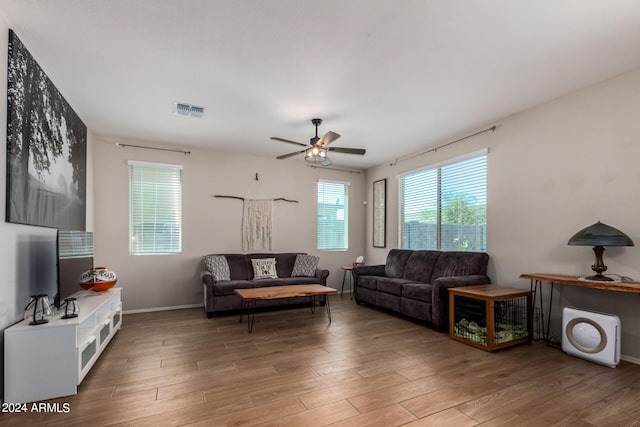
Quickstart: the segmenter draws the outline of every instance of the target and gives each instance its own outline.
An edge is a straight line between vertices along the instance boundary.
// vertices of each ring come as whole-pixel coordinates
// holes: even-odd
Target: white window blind
[[[317,193],[318,197],[317,241],[317,248],[320,250],[343,250],[348,248],[348,183],[331,181],[318,181]]]
[[[401,237],[402,247],[408,249],[458,250],[486,251],[486,212],[487,192],[486,155],[477,157],[431,169],[408,174],[400,178],[401,206]]]
[[[181,172],[183,166],[136,162],[129,162],[130,176],[130,253],[138,255],[149,254],[172,254],[181,252],[181,217],[182,195]]]

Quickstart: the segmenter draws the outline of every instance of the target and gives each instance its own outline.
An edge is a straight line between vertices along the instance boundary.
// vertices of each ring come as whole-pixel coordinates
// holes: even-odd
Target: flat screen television
[[[54,303],[56,307],[60,307],[64,300],[82,290],[79,284],[79,279],[82,274],[94,267],[94,254],[93,233],[84,231],[58,230],[57,235],[57,282],[58,288]]]

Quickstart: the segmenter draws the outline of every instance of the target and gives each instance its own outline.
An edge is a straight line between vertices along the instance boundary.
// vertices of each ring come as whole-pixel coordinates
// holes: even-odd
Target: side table
[[[449,289],[449,322],[450,338],[487,351],[492,351],[526,342],[531,342],[532,334],[532,304],[531,291],[515,288],[492,285],[477,285]]]
[[[343,295],[347,274],[348,271],[349,273],[349,289],[351,290],[350,299],[354,298],[353,297],[353,278],[351,273],[353,269],[353,266],[342,266],[341,268],[343,271],[343,278],[342,283],[341,296]]]

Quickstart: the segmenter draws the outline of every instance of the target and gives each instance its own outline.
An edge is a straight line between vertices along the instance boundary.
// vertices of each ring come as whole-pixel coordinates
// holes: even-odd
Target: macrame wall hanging
[[[242,231],[242,251],[247,252],[260,249],[272,251],[272,246],[273,201],[282,201],[296,203],[299,201],[282,198],[268,199],[246,199],[242,197],[221,195],[213,195],[217,198],[228,198],[242,200],[243,204]]]

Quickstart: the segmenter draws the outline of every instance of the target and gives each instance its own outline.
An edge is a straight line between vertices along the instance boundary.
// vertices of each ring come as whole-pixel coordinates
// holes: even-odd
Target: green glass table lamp
[[[596,275],[584,278],[587,280],[600,281],[613,281],[613,279],[602,274],[607,268],[603,262],[604,246],[634,246],[633,242],[626,234],[615,228],[598,221],[598,222],[581,230],[568,240],[568,245],[593,246],[593,250],[595,254],[595,262],[591,267],[596,273]]]

